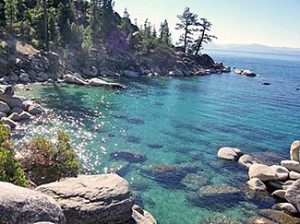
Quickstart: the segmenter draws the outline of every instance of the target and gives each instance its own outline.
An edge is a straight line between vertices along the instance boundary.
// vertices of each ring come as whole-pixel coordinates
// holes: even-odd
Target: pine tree
[[[133,30],[131,24],[130,16],[126,8],[125,9],[123,16],[121,20],[121,24],[118,26],[119,30],[123,32],[126,37],[127,37],[132,34]]]
[[[13,30],[13,25],[17,18],[17,8],[18,0],[4,0],[5,5],[4,6],[6,21],[8,27],[10,32],[14,31]]]
[[[205,18],[201,18],[201,22],[199,23],[201,27],[200,31],[200,35],[198,39],[196,41],[195,39],[194,47],[195,55],[198,55],[203,46],[202,47],[203,43],[208,43],[212,41],[213,39],[217,39],[217,37],[213,35],[207,34],[207,32],[210,32],[212,24],[206,19]]]
[[[0,0],[0,27],[4,27],[5,25],[5,20],[6,22],[5,17],[5,2],[4,0]]]
[[[161,43],[167,46],[170,46],[171,43],[170,38],[171,36],[168,23],[166,19],[162,24],[161,22],[160,29],[160,34],[159,39]]]
[[[186,53],[187,52],[189,51],[189,48],[193,41],[192,34],[193,36],[193,32],[197,31],[197,28],[195,27],[199,26],[198,20],[197,18],[198,16],[190,11],[190,8],[186,7],[182,15],[179,15],[177,16],[180,21],[180,22],[176,24],[176,29],[179,30],[184,30],[184,33],[180,36],[180,40],[179,38],[180,43],[183,43],[183,47]]]

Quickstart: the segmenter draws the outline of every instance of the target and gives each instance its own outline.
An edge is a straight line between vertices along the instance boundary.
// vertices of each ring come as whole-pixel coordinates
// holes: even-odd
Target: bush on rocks
[[[21,167],[21,164],[14,159],[14,152],[12,148],[12,143],[10,140],[10,131],[5,128],[1,123],[0,125],[0,181],[12,182],[13,183],[17,185],[26,186],[28,182],[27,181],[25,177],[25,175]]]
[[[22,162],[23,167],[28,176],[28,178],[38,185],[56,181],[64,177],[73,177],[77,176],[79,168],[79,163],[75,151],[71,148],[69,143],[70,139],[69,135],[63,132],[64,131],[59,131],[57,137],[58,143],[54,144],[48,140],[42,137],[36,137],[30,142],[25,143],[20,151],[26,156]]]

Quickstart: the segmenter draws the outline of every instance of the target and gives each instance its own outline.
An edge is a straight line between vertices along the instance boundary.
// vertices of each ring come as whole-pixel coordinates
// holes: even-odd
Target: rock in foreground
[[[59,205],[51,198],[45,195],[38,192],[14,185],[10,183],[0,182],[0,223],[11,224],[22,224],[33,223],[41,221],[54,222],[52,223],[63,224],[66,222],[65,217]]]
[[[268,181],[277,180],[278,178],[278,177],[275,171],[268,166],[261,164],[253,164],[249,169],[249,178],[257,178],[261,180],[262,181]]]
[[[39,186],[36,190],[42,192],[51,196],[60,204],[68,222],[69,223],[76,224],[105,223],[120,223],[128,221],[131,217],[132,213],[133,199],[127,181],[115,174],[106,174],[104,175],[83,175],[76,178],[69,178],[62,181]]]

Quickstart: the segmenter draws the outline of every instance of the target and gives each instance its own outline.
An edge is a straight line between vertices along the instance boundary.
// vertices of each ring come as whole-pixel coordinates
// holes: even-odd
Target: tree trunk
[[[203,30],[203,31],[198,44],[196,48],[195,56],[196,54],[197,56],[201,48],[203,41],[204,36],[205,34],[206,28],[204,25]]]
[[[184,48],[186,54],[187,51],[187,43],[188,29],[188,25],[186,25],[185,29],[184,42]]]
[[[47,0],[43,0],[44,17],[44,40],[46,47],[47,52],[49,49],[48,33],[48,20],[47,5]]]

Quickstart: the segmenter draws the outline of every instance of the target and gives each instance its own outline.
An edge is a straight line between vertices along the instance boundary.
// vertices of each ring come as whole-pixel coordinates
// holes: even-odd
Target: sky
[[[175,26],[178,21],[177,15],[182,14],[185,7],[190,7],[191,12],[197,14],[199,18],[205,18],[213,24],[211,31],[212,34],[219,38],[213,42],[217,44],[259,44],[277,47],[287,47],[300,48],[300,0],[187,0],[183,1],[177,0],[115,0],[115,5],[114,9],[122,16],[125,8],[127,8],[132,22],[137,18],[138,24],[142,24],[147,19],[155,26],[158,31],[160,23],[167,19],[171,30],[174,43],[177,43],[180,31],[175,30]]]

